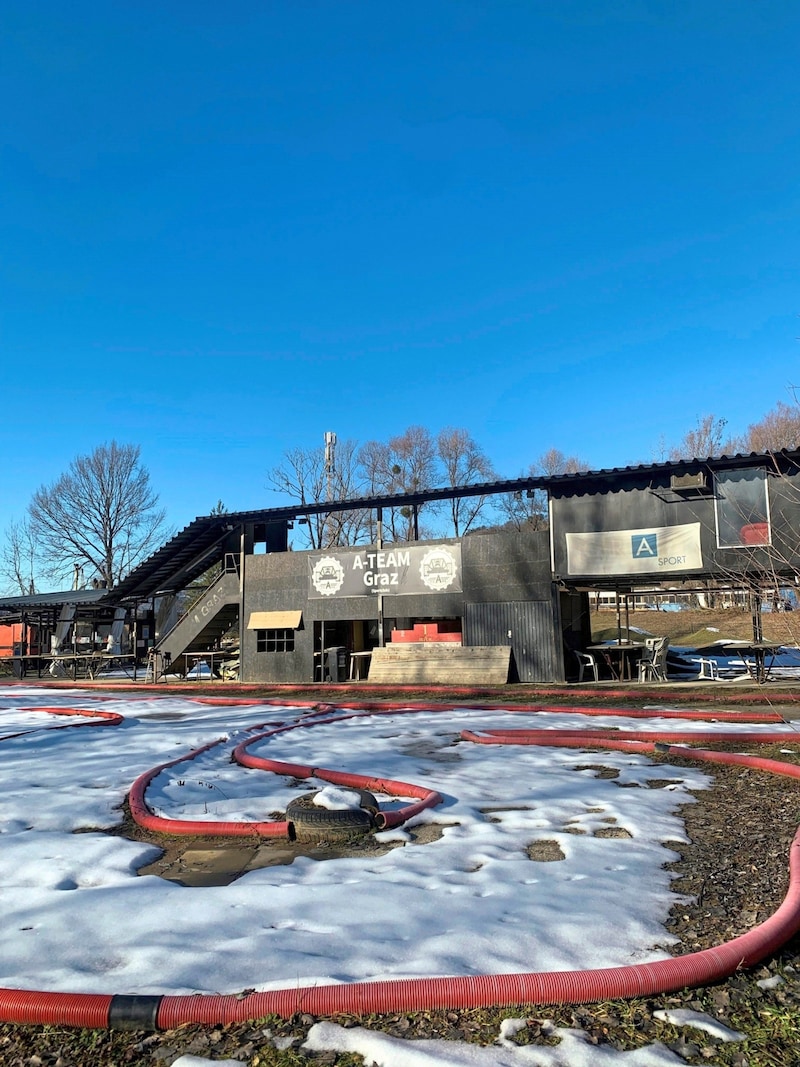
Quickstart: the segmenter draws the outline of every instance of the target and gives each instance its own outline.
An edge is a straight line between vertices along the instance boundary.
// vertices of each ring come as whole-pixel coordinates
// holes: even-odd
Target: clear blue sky
[[[793,0],[537,0],[201,2],[4,2],[0,16],[2,296],[0,330],[2,378],[0,536],[40,484],[54,481],[73,457],[109,440],[137,443],[172,524],[180,528],[221,499],[231,511],[283,503],[267,486],[267,473],[288,448],[321,446],[326,429],[361,442],[386,439],[414,424],[464,427],[481,443],[502,476],[515,477],[551,446],[599,468],[658,460],[661,441],[674,444],[707,412],[726,418],[732,433],[759,419],[798,384],[800,165],[800,6]]]

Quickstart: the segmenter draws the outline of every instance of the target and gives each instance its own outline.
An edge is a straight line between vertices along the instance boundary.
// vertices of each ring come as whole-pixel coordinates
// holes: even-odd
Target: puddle
[[[245,844],[240,840],[216,841],[206,838],[202,843],[195,839],[162,841],[153,837],[152,842],[164,848],[162,856],[136,871],[140,875],[154,875],[185,887],[208,887],[229,885],[248,872],[272,866],[289,865],[299,856],[321,861],[349,857],[378,857],[397,847],[416,844],[426,844],[441,837],[443,827],[437,824],[424,824],[407,831],[410,841],[377,842],[372,836],[362,837],[343,843],[318,842],[314,844],[284,839]]]
[[[453,763],[461,760],[461,754],[455,750],[455,742],[450,741],[438,742],[434,740],[424,739],[400,747],[400,751],[405,755],[426,759],[438,763]]]
[[[139,875],[154,875],[186,887],[204,887],[229,885],[247,872],[267,867],[291,864],[299,855],[319,860],[336,858],[354,853],[337,847],[315,846],[304,846],[296,842],[281,841],[248,846],[221,843],[211,847],[184,846],[171,844],[157,860],[137,870]],[[368,850],[370,855],[388,851],[390,846]]]
[[[211,846],[199,847],[195,844],[169,844],[160,858],[138,870],[139,875],[154,875],[186,887],[226,886],[248,872],[272,866],[289,865],[300,855],[320,861],[365,853],[371,856],[388,852],[393,845],[373,846],[362,850],[322,845],[310,845],[280,840],[251,845],[221,843]]]

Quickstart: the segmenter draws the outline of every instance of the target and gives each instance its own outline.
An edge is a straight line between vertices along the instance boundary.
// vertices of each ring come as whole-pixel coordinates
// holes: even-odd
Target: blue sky
[[[800,6],[782,0],[482,2],[204,2],[24,3],[6,0],[1,14],[0,355],[4,383],[0,534],[40,484],[52,482],[74,457],[112,439],[137,443],[172,524],[180,528],[222,500],[231,511],[282,504],[266,477],[288,448],[321,446],[326,429],[358,442],[386,439],[412,425],[464,427],[480,442],[502,476],[516,477],[551,446],[581,457],[593,468],[657,460],[707,412],[725,418],[732,433],[759,419],[797,386],[800,127]]]

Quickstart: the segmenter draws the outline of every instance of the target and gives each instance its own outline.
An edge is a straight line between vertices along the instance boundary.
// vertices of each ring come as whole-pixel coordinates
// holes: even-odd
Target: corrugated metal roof
[[[784,449],[766,453],[739,453],[731,455],[685,458],[660,462],[625,466],[553,475],[542,479],[546,486],[584,480],[612,480],[617,477],[634,474],[661,473],[671,473],[677,470],[688,472],[702,468],[710,470],[725,470],[746,466],[759,466],[780,464],[782,460],[785,466],[800,467],[800,449]]]
[[[722,470],[745,466],[779,465],[800,467],[800,449],[738,455],[687,459],[553,475],[540,475],[453,487],[443,487],[407,494],[365,496],[347,500],[285,505],[266,509],[235,512],[197,518],[173,537],[112,590],[87,591],[89,602],[107,597],[112,602],[144,600],[163,591],[175,591],[184,587],[219,558],[218,548],[232,530],[243,524],[287,522],[300,517],[344,511],[420,504],[431,501],[549,489],[609,482],[634,475],[656,475],[675,471],[690,472],[700,469]],[[53,598],[76,594],[42,594],[44,604],[60,604],[66,601]],[[22,599],[30,606],[27,598],[12,598],[10,603],[19,604]],[[8,602],[0,600],[0,610]]]
[[[87,605],[96,604],[104,600],[111,592],[107,589],[93,589],[91,590],[71,590],[37,594],[11,596],[0,599],[0,611],[34,611],[38,609],[45,610],[52,608],[61,608],[64,604]]]
[[[215,557],[214,550],[232,529],[242,524],[290,521],[299,517],[343,511],[407,505],[445,499],[508,493],[598,482],[609,482],[624,476],[688,471],[704,468],[715,470],[772,463],[774,457],[786,464],[800,465],[800,450],[783,450],[775,453],[755,453],[670,461],[556,475],[533,476],[453,487],[442,487],[411,494],[377,495],[346,500],[286,505],[273,508],[228,513],[220,516],[198,517],[141,565],[113,590],[116,598],[147,598],[162,589],[172,589],[179,582],[184,585],[203,572]]]
[[[133,571],[113,589],[115,600],[127,600],[145,599],[162,592],[175,592],[187,585],[219,559],[219,554],[216,550],[229,534],[242,520],[239,515],[213,516],[196,519],[172,538]]]

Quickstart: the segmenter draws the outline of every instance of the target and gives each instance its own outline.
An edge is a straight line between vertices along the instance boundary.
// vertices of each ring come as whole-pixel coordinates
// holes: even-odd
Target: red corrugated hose
[[[316,1016],[501,1006],[582,1003],[663,993],[718,981],[773,954],[800,929],[800,829],[789,850],[789,887],[783,903],[771,917],[745,934],[711,949],[649,963],[603,969],[459,977],[440,977],[289,988],[248,994],[164,996],[52,993],[26,990],[0,989],[0,1019],[12,1023],[148,1029],[165,1029],[188,1023],[227,1024],[275,1014],[286,1018],[300,1011]],[[592,730],[504,730],[462,731],[462,739],[485,744],[513,744],[612,749],[669,755],[754,768],[787,777],[800,778],[800,766],[755,756],[685,747],[698,742],[798,742],[798,734],[788,731],[729,733]],[[248,739],[236,748],[237,760],[275,773],[317,778],[397,796],[419,797],[419,802],[404,809],[405,817],[442,799],[433,791],[405,783],[262,759],[246,752],[257,741],[305,725],[351,717],[329,714],[336,709],[328,705],[315,709],[323,718],[277,727]],[[144,800],[146,786],[160,771],[219,745],[217,740],[181,758],[156,767],[136,780],[130,794],[131,809],[145,827],[153,817]],[[579,714],[688,718],[743,721],[741,715],[656,711],[580,709]],[[275,834],[282,823],[194,824],[192,832],[206,834],[212,826],[227,826],[226,834]],[[453,705],[381,705],[377,707],[346,705],[359,715],[453,709]],[[185,827],[181,820],[157,820],[153,826]],[[779,715],[753,716],[752,721],[781,722]],[[569,711],[562,707],[532,707],[526,711]],[[390,818],[398,813],[386,813],[385,826],[395,825]],[[189,830],[172,828],[168,832],[183,833]]]

